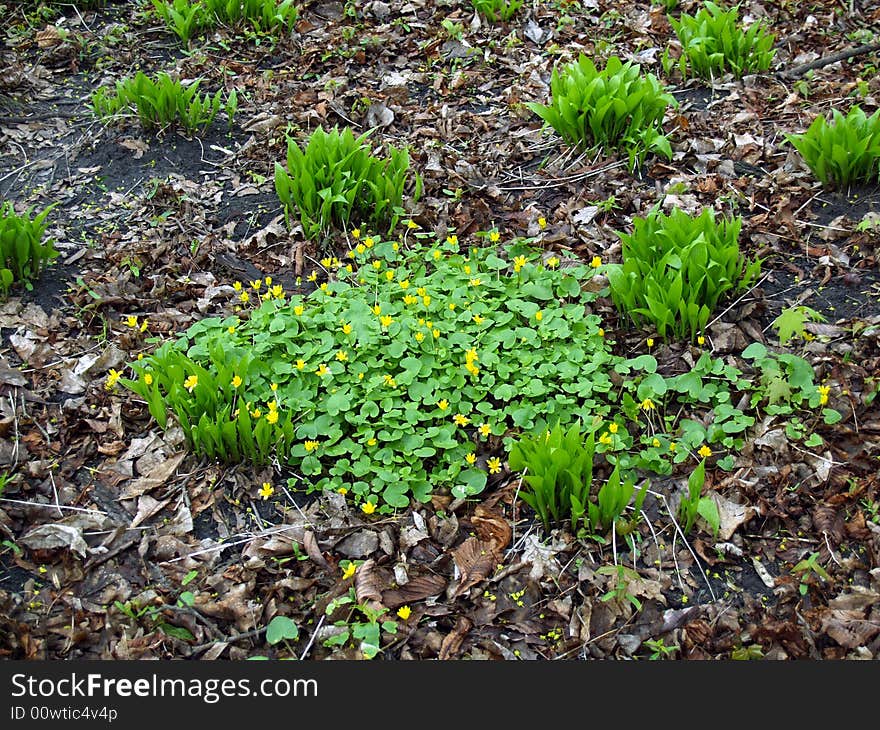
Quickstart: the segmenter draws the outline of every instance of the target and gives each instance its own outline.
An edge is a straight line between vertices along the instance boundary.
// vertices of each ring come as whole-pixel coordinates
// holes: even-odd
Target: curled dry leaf
[[[87,555],[88,547],[83,538],[80,530],[72,526],[57,524],[44,524],[33,529],[19,539],[20,543],[33,550],[40,550],[69,549],[83,557]]]
[[[372,609],[380,611],[384,608],[381,589],[384,582],[377,570],[375,559],[368,559],[361,564],[355,574],[355,589],[358,602],[369,605]]]
[[[512,535],[512,529],[509,523],[499,512],[487,509],[482,505],[478,505],[471,520],[478,538],[483,541],[492,545],[495,552],[500,554],[510,542]]]
[[[493,545],[482,541],[475,537],[470,537],[452,551],[452,555],[461,575],[459,583],[449,598],[454,599],[461,595],[470,588],[488,577],[494,570],[500,561]]]
[[[444,660],[455,658],[459,652],[464,639],[473,627],[473,622],[465,616],[460,616],[452,632],[443,638],[437,659]]]
[[[447,582],[441,575],[426,575],[413,578],[400,587],[382,591],[381,598],[384,605],[391,609],[407,604],[413,603],[439,594],[446,588]]]

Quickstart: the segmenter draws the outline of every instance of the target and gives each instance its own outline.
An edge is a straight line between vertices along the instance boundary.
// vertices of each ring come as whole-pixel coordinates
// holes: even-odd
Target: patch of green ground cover
[[[482,235],[493,245],[462,245],[453,234],[443,241],[407,230],[395,241],[359,237],[347,260],[322,259],[326,278],[312,294],[289,296],[269,279],[236,284],[239,311],[230,317],[205,319],[130,367],[132,379],[111,371],[109,387],[119,381],[146,401],[159,426],[168,427],[170,414],[182,425],[189,447],[199,455],[225,462],[249,461],[291,467],[300,475],[290,486],[309,491],[329,489],[351,494],[365,512],[391,512],[415,499],[425,503],[437,489],[448,489],[456,498],[480,494],[489,474],[502,471],[505,455],[519,435],[539,433],[555,424],[588,423],[596,431],[595,452],[620,469],[670,473],[676,463],[713,453],[707,444],[734,450],[741,447],[754,417],[734,407],[738,392],[759,391],[763,384],[704,352],[689,373],[663,378],[651,354],[628,358],[614,355],[592,304],[608,290],[585,286],[601,268],[585,265],[560,269],[558,257],[545,258],[526,238],[500,245],[496,230]],[[819,389],[798,388],[819,403]]]

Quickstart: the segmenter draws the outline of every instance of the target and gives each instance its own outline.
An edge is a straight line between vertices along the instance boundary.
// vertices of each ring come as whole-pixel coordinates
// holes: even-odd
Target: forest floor
[[[880,658],[880,416],[875,401],[880,375],[880,187],[828,192],[815,181],[784,134],[803,131],[816,115],[858,104],[872,112],[880,99],[877,51],[801,72],[798,65],[876,40],[880,11],[867,2],[744,2],[743,16],[766,19],[776,37],[776,54],[769,72],[708,83],[664,74],[660,56],[675,37],[659,4],[613,0],[528,2],[510,22],[493,24],[475,15],[469,2],[302,2],[295,30],[277,40],[222,28],[183,47],[144,2],[111,2],[90,11],[65,3],[0,2],[0,195],[22,210],[55,204],[49,221],[60,255],[29,291],[17,290],[0,305],[0,466],[8,475],[0,499],[0,657],[36,659],[245,658],[250,657],[361,658],[358,636],[378,630],[381,659],[730,659]],[[503,467],[476,498],[456,499],[444,492],[386,514],[366,514],[346,496],[287,491],[279,468],[210,462],[186,451],[180,428],[160,429],[134,393],[105,387],[107,375],[202,319],[232,312],[235,283],[267,276],[296,292],[326,254],[287,224],[273,186],[274,163],[285,159],[285,132],[300,140],[318,125],[373,129],[372,144],[407,145],[425,190],[408,212],[421,229],[464,241],[493,228],[565,258],[620,261],[620,232],[657,203],[695,213],[704,206],[744,218],[741,247],[764,261],[758,283],[725,303],[706,332],[704,350],[747,371],[742,352],[751,342],[807,359],[842,419],[830,424],[808,409],[777,417],[761,411],[734,450],[713,444],[705,488],[722,517],[717,535],[702,520],[685,536],[668,507],[685,489],[687,463],[651,480],[652,497],[629,539],[600,540],[556,525],[548,532],[519,497],[523,476]],[[674,154],[669,162],[652,156],[632,174],[619,158],[575,154],[524,105],[548,100],[551,69],[579,54],[634,60],[666,82],[681,105],[665,119]],[[167,71],[240,96],[234,126],[218,123],[202,137],[145,133],[134,120],[101,121],[89,109],[91,92],[137,70]],[[651,331],[621,319],[607,296],[596,305],[616,354],[645,354]],[[825,316],[782,346],[772,323],[787,306],[805,305]],[[661,374],[679,372],[695,345],[658,339],[651,349]],[[289,618],[298,631],[268,638],[265,630],[277,615]],[[351,239],[340,232],[331,253],[344,257]],[[274,500],[259,496],[264,481],[278,485]]]

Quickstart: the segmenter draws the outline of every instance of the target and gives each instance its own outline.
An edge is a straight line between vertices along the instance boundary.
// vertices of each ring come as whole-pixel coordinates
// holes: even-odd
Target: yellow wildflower
[[[227,329],[228,333],[231,334],[235,334],[236,329],[235,326],[230,325]]]
[[[497,457],[493,457],[487,460],[487,464],[490,475],[491,474],[499,473],[501,470],[501,460]]]
[[[259,291],[263,283],[262,279],[259,279],[255,280],[250,283],[251,287],[254,291]]]
[[[364,239],[364,243],[365,247],[369,249],[370,247],[371,249],[374,244],[374,240],[372,237],[368,237]]]
[[[262,486],[259,491],[259,494],[264,501],[274,494],[274,487],[268,482],[263,482]]]
[[[546,221],[545,217],[542,216],[538,218],[537,222],[540,229],[545,229],[547,225],[547,221]]]
[[[357,566],[351,562],[344,568],[342,576],[343,580],[347,580],[353,576],[357,570]]]
[[[271,290],[272,296],[277,299],[282,299],[284,296],[284,291],[282,285],[274,285]]]
[[[617,433],[619,429],[619,425],[616,423],[611,423],[608,429],[610,433],[615,434]]]
[[[447,399],[441,399],[437,404],[438,408],[442,411],[444,411],[447,409],[449,404]]]
[[[154,379],[153,378],[152,374],[148,373],[147,372],[144,376],[144,383],[148,386],[152,385]]]
[[[315,282],[317,279],[317,271],[313,271],[307,276],[307,280],[310,282]]]
[[[818,391],[820,395],[819,403],[824,406],[828,403],[830,392],[830,386],[824,385],[818,386]]]
[[[184,383],[184,387],[191,393],[198,383],[198,379],[197,375],[190,375],[185,379]]]
[[[656,448],[660,448],[661,444],[660,440],[655,437],[655,438],[652,439],[652,446]]]
[[[484,423],[478,427],[480,434],[484,437],[488,437],[491,432],[491,425]]]
[[[465,460],[468,465],[472,465],[476,462],[476,457],[475,453],[471,452],[465,455]]]
[[[647,411],[650,410],[654,410],[656,407],[653,401],[649,398],[645,398],[640,404],[640,408]]]
[[[704,444],[699,448],[698,453],[701,457],[706,458],[712,455],[712,451],[708,446]]]
[[[352,327],[349,323],[344,323],[342,326],[342,332],[347,335],[351,333],[352,331]]]
[[[475,323],[479,325],[483,323],[484,319],[485,318],[479,315],[474,315],[473,320]]]
[[[424,306],[427,307],[430,305],[432,300],[430,295],[426,295],[422,297],[422,301]]]
[[[481,279],[478,277],[469,280],[469,285],[474,287],[479,286],[482,284]]]
[[[310,453],[318,448],[319,444],[318,440],[306,440],[304,443],[304,447],[307,453]]]
[[[650,337],[646,339],[647,346],[649,349],[653,347],[654,343],[654,339]]]
[[[366,248],[363,244],[360,243],[356,245],[355,250],[358,254],[362,254],[365,252]]]
[[[536,312],[535,317],[536,321],[542,321],[543,317],[543,312],[540,310]]]
[[[319,376],[324,376],[330,372],[325,363],[321,363],[316,370],[315,374]]]
[[[380,317],[380,323],[383,327],[387,328],[393,321],[393,317],[390,315],[384,315]]]
[[[606,445],[610,445],[612,442],[611,436],[607,432],[603,432],[599,438],[599,443]]]
[[[241,291],[243,287],[242,282],[238,281],[235,281],[233,285],[233,289],[238,292],[240,292]]]
[[[237,389],[237,388],[241,386],[242,382],[243,382],[241,377],[240,376],[236,374],[232,379],[231,383],[232,387]]]
[[[514,271],[518,273],[525,265],[526,259],[524,255],[520,255],[515,257],[513,262],[514,264]]]
[[[406,290],[410,285],[410,283],[408,279],[404,279],[399,282],[399,284],[400,288]]]
[[[471,421],[468,417],[461,414],[457,414],[453,416],[453,420],[457,425],[461,426],[465,426]]]
[[[494,243],[498,242],[500,238],[500,234],[498,230],[493,229],[493,230],[489,232],[489,240]]]
[[[369,515],[374,513],[376,509],[375,503],[371,502],[365,502],[361,505],[361,509],[365,514]]]
[[[404,605],[397,609],[397,615],[402,621],[407,621],[411,614],[411,609],[408,605]]]
[[[277,423],[279,419],[279,415],[276,409],[270,408],[265,417],[268,423],[273,425]]]
[[[558,266],[560,262],[559,258],[555,256],[551,256],[547,261],[547,266],[550,268],[554,268]]]
[[[128,315],[126,319],[126,324],[131,328],[136,328],[138,325],[138,318],[132,315]]]
[[[420,343],[424,340],[424,334],[421,332],[416,332],[414,336],[416,341]]]
[[[343,362],[347,361],[348,359],[347,352],[341,350],[337,352],[335,356],[338,361]]]
[[[351,232],[352,237],[356,239],[360,239],[361,232],[359,228],[354,228]]]
[[[432,330],[432,334],[434,338],[439,338],[440,334],[440,331],[436,328]]]
[[[108,391],[115,387],[122,374],[121,372],[111,368],[109,369],[107,378],[105,383],[105,387]]]
[[[328,268],[331,266],[331,259],[330,257],[326,257],[320,260],[321,267]]]
[[[249,295],[247,291],[242,291],[240,295],[239,296],[240,301],[245,304],[248,303],[249,299]]]
[[[446,243],[448,243],[454,246],[458,246],[458,242],[457,235],[453,234],[451,235],[446,237]]]
[[[297,316],[301,316],[304,312],[304,306],[302,305],[295,305],[293,309],[295,315]]]
[[[414,304],[418,301],[418,297],[408,294],[403,297],[404,305],[409,306]]]
[[[701,346],[705,344],[705,338],[702,334],[697,337],[697,341],[698,345],[702,345]]]
[[[300,369],[300,371],[304,369],[306,364],[304,360],[299,358],[296,362],[296,366],[299,371]]]
[[[393,269],[390,269],[386,270],[385,275],[386,280],[390,282],[394,279],[395,275],[395,271]]]

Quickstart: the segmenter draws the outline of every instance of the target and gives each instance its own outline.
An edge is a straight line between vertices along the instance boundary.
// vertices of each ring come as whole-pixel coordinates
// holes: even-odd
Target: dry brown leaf
[[[309,557],[318,565],[328,572],[332,572],[332,568],[318,547],[316,538],[312,531],[305,531],[303,537],[303,544]]]
[[[238,583],[225,590],[220,592],[220,597],[216,600],[212,599],[211,594],[203,593],[197,594],[194,603],[195,608],[205,614],[217,618],[230,619],[235,621],[237,628],[241,631],[249,631],[255,627],[256,622],[260,620],[262,613],[262,605],[257,601],[248,599],[254,588],[246,583]]]
[[[413,578],[404,585],[398,588],[389,589],[382,591],[382,603],[390,609],[394,609],[400,606],[418,601],[439,594],[445,589],[447,582],[441,575],[426,575]]]
[[[454,658],[458,653],[465,638],[473,627],[473,622],[468,618],[464,616],[460,616],[452,632],[443,638],[438,656],[438,660],[446,660]]]
[[[176,471],[186,456],[186,452],[181,452],[160,463],[144,475],[127,484],[118,498],[122,500],[132,499],[164,484]]]
[[[822,629],[841,646],[850,649],[865,645],[876,635],[880,632],[880,623],[865,619],[862,611],[852,610],[831,609],[822,618]]]
[[[356,596],[359,603],[368,605],[376,611],[381,611],[384,607],[382,600],[381,588],[384,582],[377,570],[376,561],[372,558],[363,562],[358,568],[355,574],[355,586]]]
[[[492,545],[495,552],[500,554],[510,542],[512,535],[512,529],[509,523],[499,512],[487,509],[482,505],[478,505],[471,520],[478,538],[483,541]]]
[[[494,570],[500,560],[492,545],[484,542],[475,537],[470,537],[452,551],[453,558],[461,574],[459,583],[449,598],[454,599],[470,588],[488,577]]]
[[[170,498],[163,500],[157,500],[149,495],[142,495],[138,500],[137,512],[130,525],[131,528],[135,528],[159,512],[170,502]]]

